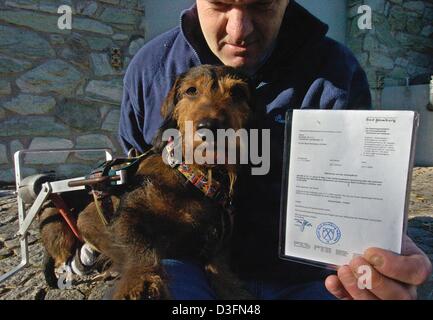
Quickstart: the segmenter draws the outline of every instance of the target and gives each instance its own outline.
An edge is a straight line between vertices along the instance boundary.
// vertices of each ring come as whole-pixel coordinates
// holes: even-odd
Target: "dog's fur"
[[[165,144],[162,140],[162,134],[165,129],[177,127],[183,136],[185,132],[184,122],[188,120],[193,121],[195,132],[199,123],[210,119],[217,127],[212,129],[223,129],[232,128],[236,130],[248,127],[252,113],[250,97],[251,89],[246,78],[234,69],[227,67],[202,66],[194,68],[178,77],[167,97],[161,109],[164,122],[154,141],[153,152],[142,160],[135,176],[135,180],[126,192],[120,196],[112,195],[111,199],[116,210],[108,226],[103,225],[97,213],[95,203],[91,202],[78,214],[78,229],[85,241],[109,258],[120,273],[112,298],[117,299],[165,299],[170,297],[167,287],[167,279],[160,261],[165,258],[193,261],[201,265],[214,274],[220,274],[221,278],[213,283],[217,283],[219,292],[223,290],[225,295],[233,295],[237,289],[238,282],[229,274],[227,266],[223,266],[223,271],[211,265],[222,256],[222,243],[230,228],[227,224],[226,213],[220,205],[205,196],[194,187],[185,183],[185,179],[174,169],[164,163],[161,154]],[[47,208],[41,215],[41,230],[43,243],[48,252],[54,259],[57,266],[69,259],[78,245],[77,240],[63,221],[55,218],[58,214],[56,208]],[[217,179],[223,186],[224,192],[231,194],[239,169],[237,165],[194,165],[206,173],[211,169],[213,179]],[[195,142],[195,147],[202,142]]]

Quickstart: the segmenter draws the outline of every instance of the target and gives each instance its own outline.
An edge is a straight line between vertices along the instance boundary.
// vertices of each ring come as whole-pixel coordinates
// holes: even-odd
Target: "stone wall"
[[[433,71],[433,0],[416,1],[402,0],[348,0],[348,45],[357,56],[367,73],[371,88],[379,88],[386,86],[406,85],[408,79],[410,84],[427,84]],[[372,30],[359,30],[358,25],[358,19],[360,15],[356,12],[361,4],[369,5],[373,9]]]
[[[117,136],[119,109],[122,93],[122,81],[125,70],[131,58],[144,43],[144,0],[0,0],[0,181],[13,181],[13,155],[16,150],[27,148],[32,149],[80,148],[93,147],[108,147],[121,154]],[[73,176],[87,173],[95,164],[95,158],[87,154],[59,154],[53,155],[25,157],[26,174],[55,169],[62,176]],[[62,15],[57,13],[59,6],[64,4],[71,6],[73,14],[71,30],[60,30],[57,25],[58,19]],[[113,67],[111,61],[117,47],[120,51],[121,66]]]

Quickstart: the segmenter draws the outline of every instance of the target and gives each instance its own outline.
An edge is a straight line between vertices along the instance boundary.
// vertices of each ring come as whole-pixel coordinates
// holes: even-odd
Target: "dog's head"
[[[242,129],[247,129],[252,117],[252,105],[251,101],[252,89],[248,78],[237,70],[232,67],[203,65],[191,69],[177,78],[165,101],[162,106],[161,111],[164,121],[154,141],[154,147],[160,151],[167,143],[162,139],[164,131],[168,129],[178,129],[182,139],[182,153],[193,150],[195,156],[200,154],[204,160],[199,163],[200,166],[208,168],[223,164],[228,165],[229,149],[234,147],[237,158],[239,154],[239,148],[242,144],[241,140],[238,135],[235,140],[235,146],[229,143],[234,141],[227,138],[223,141],[217,141],[219,137],[222,137],[222,133],[229,134],[238,133]],[[221,154],[221,146],[225,147],[223,159],[217,159]],[[193,157],[194,164],[198,165],[197,158]]]

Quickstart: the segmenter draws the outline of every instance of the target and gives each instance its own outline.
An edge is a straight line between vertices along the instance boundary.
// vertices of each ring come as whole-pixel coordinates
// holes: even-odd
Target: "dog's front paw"
[[[166,290],[163,281],[159,275],[141,275],[143,276],[129,277],[125,277],[121,279],[113,295],[113,299],[118,300],[158,300],[167,298]]]

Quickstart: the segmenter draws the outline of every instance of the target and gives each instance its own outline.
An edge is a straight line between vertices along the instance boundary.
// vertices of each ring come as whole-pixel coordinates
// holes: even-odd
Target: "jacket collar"
[[[275,78],[275,70],[279,73],[284,69],[289,69],[296,66],[298,62],[297,59],[308,55],[308,51],[324,39],[328,30],[328,25],[321,21],[301,6],[292,0],[289,4],[284,16],[283,21],[277,40],[276,47],[268,61],[262,67],[258,73],[258,77]]]
[[[194,53],[199,64],[204,64],[221,65],[222,63],[212,52],[208,46],[205,39],[200,26],[197,9],[195,4],[187,10],[184,10],[181,14],[181,22],[180,26],[182,35],[185,40]]]

